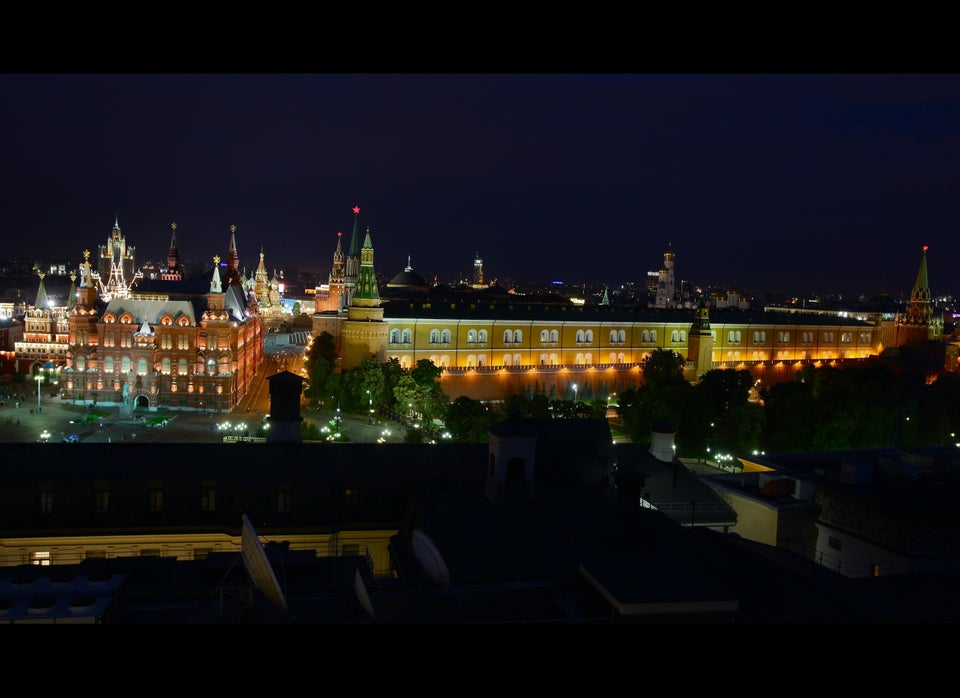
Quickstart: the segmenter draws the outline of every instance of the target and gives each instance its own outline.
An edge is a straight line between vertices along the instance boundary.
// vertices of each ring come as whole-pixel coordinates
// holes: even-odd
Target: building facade
[[[89,252],[85,252],[77,303],[69,314],[69,349],[60,377],[61,398],[81,404],[125,405],[131,408],[157,408],[229,411],[245,396],[263,358],[263,327],[260,317],[250,308],[242,285],[232,284],[224,288],[219,277],[220,258],[216,256],[207,294],[198,294],[185,282],[174,282],[173,293],[136,293],[104,302],[98,299],[89,260]]]

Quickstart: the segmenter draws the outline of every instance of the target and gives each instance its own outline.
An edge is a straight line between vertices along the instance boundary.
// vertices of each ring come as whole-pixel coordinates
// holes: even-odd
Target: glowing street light
[[[575,382],[572,386],[572,388],[574,392],[574,401],[576,404],[578,391],[578,386]]]

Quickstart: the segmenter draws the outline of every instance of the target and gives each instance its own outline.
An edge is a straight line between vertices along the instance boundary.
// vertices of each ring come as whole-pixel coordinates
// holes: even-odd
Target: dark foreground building
[[[489,444],[464,445],[287,443],[187,444],[7,444],[0,474],[0,623],[198,624],[533,624],[710,623],[756,624],[957,622],[960,610],[943,591],[957,580],[953,574],[906,575],[898,578],[847,579],[793,553],[723,532],[736,520],[720,498],[699,508],[696,520],[665,502],[711,492],[657,440],[644,458],[635,449],[621,463],[604,420],[508,420],[491,428]]]

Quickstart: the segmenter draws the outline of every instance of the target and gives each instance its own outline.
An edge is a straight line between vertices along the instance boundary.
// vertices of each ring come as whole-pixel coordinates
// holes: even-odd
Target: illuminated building
[[[216,256],[211,279],[155,280],[148,282],[136,293],[110,299],[106,304],[98,299],[88,252],[84,253],[78,301],[69,314],[69,345],[66,364],[61,373],[62,400],[85,404],[123,405],[128,408],[163,408],[230,411],[246,393],[263,358],[263,325],[255,310],[251,308],[241,283],[222,286],[219,273],[220,261]],[[231,249],[236,249],[231,235]]]
[[[668,249],[659,297],[666,307],[620,307],[608,304],[580,305],[565,299],[558,301],[507,293],[494,286],[478,289],[466,286],[452,288],[401,283],[401,274],[386,286],[387,297],[348,303],[345,311],[319,310],[313,315],[313,336],[328,331],[335,339],[340,357],[340,370],[350,370],[371,356],[395,359],[408,370],[425,358],[442,368],[441,385],[452,398],[463,394],[478,399],[502,399],[539,385],[563,391],[572,382],[596,392],[639,383],[641,362],[655,350],[672,350],[685,357],[684,375],[693,383],[709,369],[726,368],[746,369],[765,383],[791,380],[805,363],[860,361],[879,355],[883,348],[880,323],[829,313],[804,314],[751,309],[738,301],[725,308],[687,308],[670,305],[673,251]],[[345,316],[356,306],[354,313],[363,323],[350,325],[349,350],[345,350]],[[369,229],[366,238],[371,279],[373,275],[373,252]],[[346,269],[360,269],[360,259],[346,256]],[[359,206],[354,208],[354,231],[358,229]],[[341,248],[338,234],[335,268]]]
[[[69,329],[68,314],[76,303],[75,275],[71,275],[72,284],[67,298],[61,304],[48,296],[44,283],[45,273],[38,270],[39,282],[35,304],[27,309],[23,319],[24,323],[22,339],[14,344],[16,373],[33,376],[42,375],[48,380],[55,381],[60,368],[66,363],[69,344]]]

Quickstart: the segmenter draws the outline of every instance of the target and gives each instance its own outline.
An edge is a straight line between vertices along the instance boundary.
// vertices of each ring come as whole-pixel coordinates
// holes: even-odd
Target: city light
[[[37,382],[37,410],[39,414],[41,403],[41,387],[42,375],[38,373],[35,378]]]

